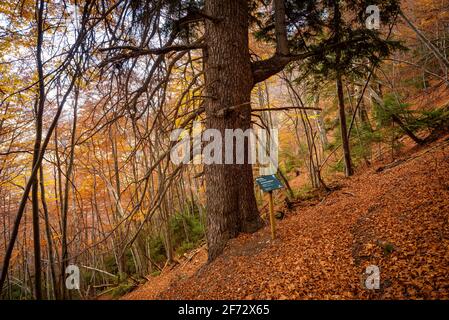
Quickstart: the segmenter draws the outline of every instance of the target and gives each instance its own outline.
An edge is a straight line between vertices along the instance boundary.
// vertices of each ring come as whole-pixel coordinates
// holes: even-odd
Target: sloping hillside
[[[364,172],[349,179],[340,181],[338,189],[317,201],[300,204],[278,224],[278,238],[271,242],[268,227],[254,234],[241,236],[230,242],[224,254],[211,264],[206,264],[205,248],[180,266],[166,272],[124,297],[128,299],[348,299],[355,298],[370,299],[449,298],[449,173],[449,138],[445,137],[423,148],[410,148],[404,152],[401,158],[390,164],[377,163]],[[377,265],[380,269],[380,290],[368,290],[363,287],[363,279],[367,265]]]

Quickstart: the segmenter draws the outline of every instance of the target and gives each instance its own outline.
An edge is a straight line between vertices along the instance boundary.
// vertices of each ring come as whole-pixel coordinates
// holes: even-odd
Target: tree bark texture
[[[206,21],[206,38],[207,46],[205,50],[205,79],[207,91],[206,112],[207,118],[206,127],[219,130],[224,138],[226,129],[240,129],[245,130],[250,128],[250,115],[251,111],[250,100],[251,91],[254,83],[252,74],[248,42],[248,4],[246,0],[210,0],[205,2],[205,11],[208,15],[221,18],[219,22]],[[254,232],[262,226],[262,221],[259,215],[255,198],[252,165],[248,162],[247,153],[248,144],[246,140],[245,147],[245,164],[224,164],[224,155],[222,164],[213,164],[205,166],[207,207],[207,235],[209,254],[209,260],[212,260],[222,252],[228,240],[236,236],[241,232]],[[216,114],[219,111],[233,106],[240,106],[227,113]]]

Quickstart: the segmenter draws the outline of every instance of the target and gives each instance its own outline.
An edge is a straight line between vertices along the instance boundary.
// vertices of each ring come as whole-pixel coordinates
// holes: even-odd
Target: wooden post
[[[269,204],[270,218],[271,232],[271,236],[274,241],[275,238],[275,218],[274,213],[273,196],[272,191],[269,191]]]

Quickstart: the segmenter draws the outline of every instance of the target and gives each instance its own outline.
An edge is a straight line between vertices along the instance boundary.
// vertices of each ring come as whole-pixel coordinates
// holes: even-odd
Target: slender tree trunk
[[[253,82],[248,43],[248,5],[246,0],[208,0],[205,4],[205,11],[208,15],[221,18],[219,22],[206,21],[206,35],[207,47],[204,52],[205,62],[205,78],[207,91],[206,112],[207,118],[206,127],[219,130],[224,138],[226,129],[235,129],[239,128],[243,130],[250,128],[250,96]],[[222,252],[228,240],[236,236],[241,232],[254,232],[262,226],[262,221],[258,212],[254,191],[252,168],[245,154],[245,164],[213,164],[205,166],[207,209],[207,237],[209,249],[209,261],[213,259]],[[242,106],[221,116],[217,116],[216,112],[232,106]],[[246,143],[245,150],[249,147]]]
[[[316,122],[319,132],[323,150],[327,147],[328,143],[325,126],[324,124],[323,117],[321,113],[321,111],[316,110],[314,111],[316,118]],[[320,96],[319,94],[316,94],[314,101],[314,106],[315,108],[319,108],[319,104]]]
[[[73,119],[71,140],[69,160],[67,167],[66,177],[64,191],[64,196],[62,206],[63,210],[61,219],[62,231],[62,252],[61,257],[60,272],[62,289],[62,297],[65,298],[66,291],[64,285],[65,270],[68,264],[68,254],[67,231],[68,209],[69,203],[70,179],[72,179],[72,174],[74,161],[75,145],[77,122],[77,107],[78,101],[79,89],[77,86],[75,89],[74,106],[74,115]]]
[[[45,190],[43,170],[42,165],[39,170],[40,180],[41,200],[43,208],[46,234],[47,239],[48,253],[48,262],[50,267],[52,284],[53,288],[53,292],[55,299],[59,299],[59,292],[57,283],[57,279],[55,270],[55,266],[53,250],[53,243],[50,226],[48,209],[46,200],[45,195]]]
[[[166,255],[168,264],[169,264],[173,263],[174,259],[174,253],[172,239],[170,227],[170,218],[168,210],[167,200],[164,195],[164,199],[162,201],[161,210],[163,218],[164,238]]]
[[[422,32],[406,17],[402,11],[399,11],[399,14],[410,27],[417,35],[421,40],[434,54],[442,66],[442,69],[444,72],[445,68],[443,67],[449,67],[449,62],[446,58],[432,42],[425,36],[423,32]]]
[[[337,91],[339,106],[339,115],[341,131],[341,137],[343,150],[344,154],[345,170],[345,175],[348,177],[353,175],[353,171],[350,153],[349,139],[348,138],[347,131],[346,116],[344,100],[343,87],[342,82],[341,75],[338,75],[337,80]]]
[[[335,62],[336,66],[336,78],[337,94],[339,106],[339,114],[341,133],[341,137],[343,150],[344,154],[345,170],[345,174],[347,177],[353,175],[353,171],[350,153],[349,138],[348,139],[345,108],[344,99],[342,76],[340,68],[341,54],[341,48],[337,46]],[[338,43],[340,42],[341,17],[340,8],[340,1],[334,1],[334,22],[335,42]]]
[[[43,15],[45,2],[42,0],[37,2],[37,6],[38,10],[37,15],[37,48],[36,59],[39,82],[39,91],[35,110],[36,118],[36,133],[33,156],[32,169],[37,164],[41,147],[42,135],[42,127],[45,97],[45,89],[42,58],[43,28],[44,19]],[[32,197],[33,234],[34,248],[34,272],[35,296],[38,300],[42,299],[41,274],[41,260],[40,241],[39,218],[39,189],[38,178],[37,175],[33,177],[32,190],[31,188]]]
[[[42,144],[40,153],[31,173],[28,181],[25,186],[17,211],[17,214],[15,218],[9,242],[4,256],[2,270],[0,277],[0,293],[2,289],[8,273],[8,270],[14,247],[19,231],[20,224],[28,201],[28,196],[31,190],[35,177],[36,177],[46,149],[50,139],[56,126],[66,100],[73,87],[76,74],[72,79],[72,80],[60,104],[59,104],[57,112],[48,130],[45,138]]]
[[[118,146],[116,136],[118,134],[118,130],[112,130],[115,128],[111,126],[109,130],[109,139],[111,144],[111,148],[113,161],[113,166],[114,188],[111,183],[112,194],[116,196],[112,197],[115,203],[114,212],[114,220],[116,224],[123,218],[123,211],[121,207],[121,193],[120,174],[119,167],[118,150]],[[122,276],[126,276],[128,272],[127,268],[126,245],[125,247],[126,239],[126,232],[121,226],[117,231],[118,241],[118,266],[119,272]]]

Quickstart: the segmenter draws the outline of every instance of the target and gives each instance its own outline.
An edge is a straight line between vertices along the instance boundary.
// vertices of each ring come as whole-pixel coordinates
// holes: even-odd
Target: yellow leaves
[[[13,263],[14,264],[19,257],[19,251],[15,250],[14,250],[11,257],[11,263]]]
[[[145,219],[145,214],[143,210],[142,212],[141,208],[139,211],[135,213],[132,217],[132,220],[138,222],[143,222]]]
[[[298,112],[289,112],[287,113],[289,117],[294,118],[300,118],[303,116]],[[311,114],[310,113],[309,111],[307,115],[309,119],[318,119],[319,115]]]
[[[28,24],[31,22],[34,22],[35,18],[34,12],[35,8],[35,2],[31,0],[22,0],[19,6],[17,1],[0,1],[0,17],[4,20],[6,19],[8,22],[8,27],[20,27],[24,28]]]
[[[10,114],[6,113],[8,114],[0,114],[0,120],[4,120],[13,119],[14,117],[14,115]]]

